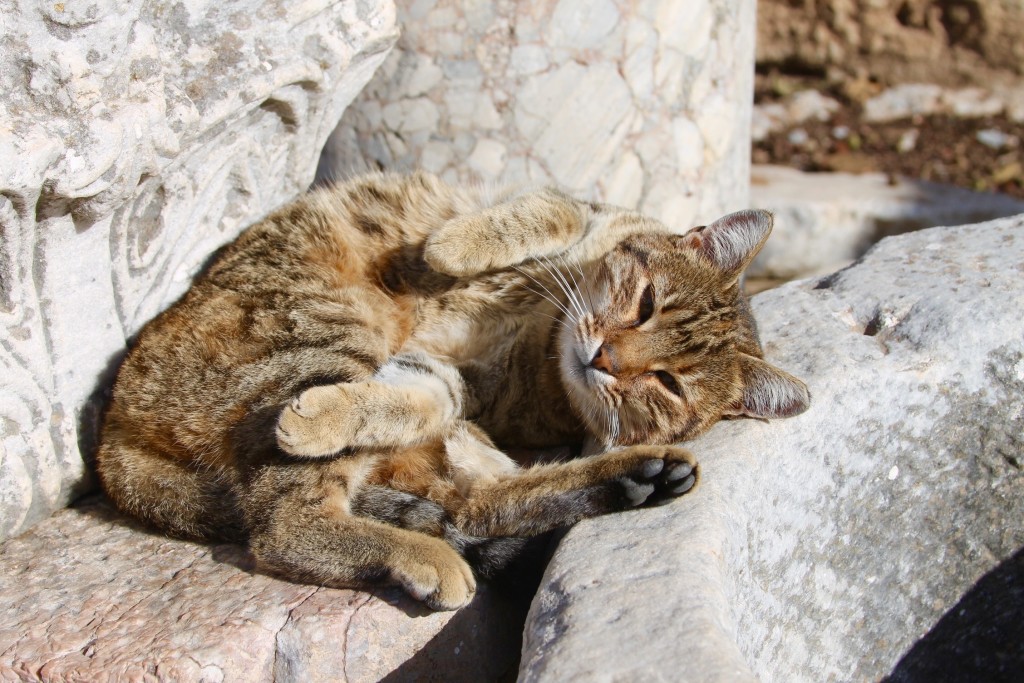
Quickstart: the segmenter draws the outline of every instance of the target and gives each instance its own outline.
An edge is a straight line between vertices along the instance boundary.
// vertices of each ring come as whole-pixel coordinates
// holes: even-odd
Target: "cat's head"
[[[576,287],[579,305],[568,318],[561,337],[560,372],[572,403],[593,434],[609,446],[642,443],[669,443],[691,439],[724,417],[776,418],[795,415],[806,410],[810,399],[805,383],[764,361],[755,325],[739,283],[741,273],[760,249],[772,229],[772,215],[764,211],[741,211],[681,235],[641,231],[626,238],[600,261],[588,267],[586,282]]]

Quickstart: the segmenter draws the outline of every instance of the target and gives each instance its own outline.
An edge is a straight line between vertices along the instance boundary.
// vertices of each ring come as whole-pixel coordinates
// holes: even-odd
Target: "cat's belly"
[[[449,316],[428,324],[419,326],[405,345],[406,349],[422,350],[432,355],[449,359],[455,365],[474,363],[493,368],[503,367],[520,329],[519,322],[515,319],[503,321],[482,321],[461,317]]]

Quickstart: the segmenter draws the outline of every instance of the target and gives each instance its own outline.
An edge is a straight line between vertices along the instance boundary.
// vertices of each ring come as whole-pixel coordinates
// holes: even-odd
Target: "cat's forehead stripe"
[[[649,267],[649,256],[648,252],[637,247],[629,243],[622,243],[619,248],[624,252],[634,257],[645,269]]]

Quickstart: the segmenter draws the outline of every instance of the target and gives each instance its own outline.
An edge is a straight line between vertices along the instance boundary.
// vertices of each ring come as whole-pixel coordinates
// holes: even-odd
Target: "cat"
[[[668,501],[693,489],[700,472],[691,453],[673,444],[692,438],[724,417],[782,418],[805,410],[810,398],[804,383],[765,361],[739,277],[772,230],[771,213],[745,210],[678,236],[650,217],[612,206],[579,201],[556,189],[496,193],[449,185],[423,172],[405,176],[376,173],[312,192],[251,227],[219,252],[182,298],[141,330],[120,367],[102,429],[96,464],[103,488],[119,509],[177,537],[247,542],[261,569],[296,581],[351,587],[397,584],[435,610],[458,609],[473,598],[477,573],[486,576],[507,564],[526,539],[583,518]],[[597,455],[523,468],[500,449],[573,446]]]

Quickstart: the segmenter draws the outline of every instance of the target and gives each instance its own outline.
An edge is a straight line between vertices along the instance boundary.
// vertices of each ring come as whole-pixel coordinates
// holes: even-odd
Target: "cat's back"
[[[235,479],[241,451],[273,451],[273,421],[283,403],[307,385],[337,381],[352,381],[368,377],[405,342],[416,324],[416,290],[389,287],[388,278],[416,282],[424,277],[414,253],[436,224],[472,207],[472,199],[431,176],[420,174],[406,177],[377,175],[314,192],[267,216],[221,250],[178,302],[145,326],[135,340],[120,369],[106,416],[97,459],[100,477],[112,498],[130,512],[183,535],[204,536],[201,511]]]

